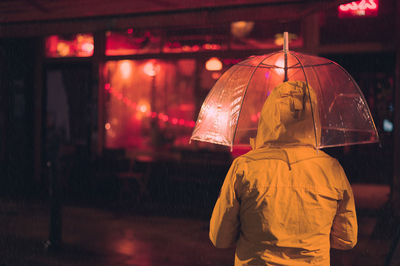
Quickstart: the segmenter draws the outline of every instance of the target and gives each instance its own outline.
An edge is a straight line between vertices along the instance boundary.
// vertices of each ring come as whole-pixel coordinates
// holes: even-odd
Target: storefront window
[[[194,88],[195,80],[195,59],[184,59],[171,61],[151,59],[153,60],[130,60],[108,61],[104,70],[107,83],[105,85],[106,100],[105,143],[105,148],[129,148],[148,149],[154,147],[189,146],[189,139],[194,126],[195,106]]]
[[[94,40],[92,34],[74,34],[72,35],[54,35],[46,37],[46,57],[52,58],[67,57],[89,57],[93,55],[94,47]]]

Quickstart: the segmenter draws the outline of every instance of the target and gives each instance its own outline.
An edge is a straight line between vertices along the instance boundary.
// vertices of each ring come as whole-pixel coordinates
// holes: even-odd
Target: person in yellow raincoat
[[[219,248],[227,248],[236,244],[235,265],[330,265],[330,248],[341,249],[351,249],[357,243],[357,221],[353,193],[344,171],[338,161],[315,147],[321,136],[315,92],[302,81],[287,81],[276,87],[267,98],[262,109],[256,138],[251,140],[252,150],[234,160],[225,179],[211,217],[209,236],[213,244]]]

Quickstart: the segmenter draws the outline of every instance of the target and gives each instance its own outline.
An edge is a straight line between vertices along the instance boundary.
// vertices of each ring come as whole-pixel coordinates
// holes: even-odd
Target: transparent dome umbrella
[[[283,50],[265,55],[257,56],[252,56],[228,69],[219,79],[208,94],[201,108],[191,139],[228,146],[249,146],[249,139],[256,137],[259,116],[264,103],[273,89],[285,81],[304,81],[308,87],[314,90],[317,100],[317,106],[310,104],[313,112],[319,119],[318,123],[314,123],[315,136],[321,136],[315,139],[315,145],[317,149],[329,147],[378,142],[378,134],[366,101],[359,87],[349,73],[337,63],[321,57],[302,54],[288,50],[286,43]]]

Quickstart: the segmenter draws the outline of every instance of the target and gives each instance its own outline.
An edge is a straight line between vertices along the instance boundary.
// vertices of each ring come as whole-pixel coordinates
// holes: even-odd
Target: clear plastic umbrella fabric
[[[306,101],[310,101],[311,111],[318,120],[314,125],[313,146],[319,149],[329,147],[378,142],[378,134],[366,101],[359,87],[346,70],[336,63],[325,58],[303,54],[291,51],[285,53],[281,51],[261,56],[253,56],[229,68],[219,79],[209,93],[202,106],[191,139],[228,146],[248,146],[250,138],[256,137],[259,116],[264,103],[274,88],[286,81],[297,81],[304,82],[308,88],[314,90],[317,103],[313,103],[310,97],[306,97]]]

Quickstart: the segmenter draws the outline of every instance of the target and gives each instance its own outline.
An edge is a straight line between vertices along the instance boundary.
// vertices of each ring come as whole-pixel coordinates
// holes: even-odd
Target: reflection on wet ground
[[[3,206],[0,210],[0,265],[144,265],[228,265],[232,262],[233,250],[220,250],[214,249],[208,239],[208,221],[188,218],[177,218],[154,216],[139,216],[126,213],[87,208],[69,207],[63,207],[63,244],[60,250],[52,252],[46,252],[43,248],[43,242],[48,238],[48,213],[46,207],[37,205],[17,204],[6,205],[3,201]]]
[[[118,210],[99,208],[87,208],[72,206],[63,206],[63,244],[59,250],[47,251],[43,248],[43,243],[48,239],[49,222],[49,214],[47,205],[42,203],[29,203],[0,200],[0,265],[136,265],[140,266],[159,265],[233,265],[234,249],[228,249],[222,250],[213,248],[208,238],[208,219],[173,216],[157,216],[131,210]],[[387,188],[366,187],[367,191],[379,191],[373,198],[374,203],[370,210],[364,209],[359,212],[359,243],[352,251],[332,251],[332,265],[382,265],[390,247],[390,237],[387,237],[389,225],[379,220],[380,211],[387,199]],[[363,192],[363,187],[355,187],[356,201],[362,206],[369,206],[364,202],[372,199],[361,195],[371,195]]]

